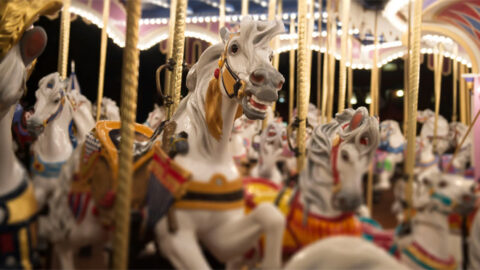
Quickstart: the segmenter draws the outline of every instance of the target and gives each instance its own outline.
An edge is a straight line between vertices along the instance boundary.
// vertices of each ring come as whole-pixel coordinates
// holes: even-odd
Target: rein
[[[215,70],[215,76],[218,80],[218,76],[220,75],[222,79],[222,84],[228,97],[231,98],[243,96],[246,85],[246,82],[239,77],[232,69],[229,64],[227,54],[228,46],[232,38],[239,34],[231,34],[229,39],[225,46],[225,48],[218,63],[219,68]]]
[[[51,122],[56,119],[56,118],[63,110],[64,105],[65,101],[65,95],[63,90],[60,91],[61,96],[61,100],[59,105],[56,111],[52,114],[45,120],[43,122],[43,126],[45,127]]]

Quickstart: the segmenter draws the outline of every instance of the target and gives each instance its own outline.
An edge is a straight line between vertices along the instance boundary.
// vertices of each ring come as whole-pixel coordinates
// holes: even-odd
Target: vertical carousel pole
[[[466,115],[466,83],[464,79],[460,79],[459,97],[460,113],[460,122],[464,124],[468,123],[467,122]],[[459,78],[462,78],[462,76],[465,72],[464,71],[464,67],[459,61],[459,72],[460,70]]]
[[[352,38],[353,37],[349,36],[348,41],[348,49],[349,65],[347,69],[348,70],[347,75],[348,90],[347,91],[348,95],[347,96],[347,100],[348,108],[352,108],[351,100],[353,96],[353,70],[352,66],[353,62],[353,49]]]
[[[438,44],[436,51],[434,55],[434,80],[435,102],[435,112],[433,140],[432,144],[434,153],[436,153],[437,147],[438,121],[440,104],[441,92],[441,85],[443,65],[443,48],[442,44]]]
[[[457,98],[458,74],[458,63],[456,59],[456,57],[453,57],[452,61],[453,71],[453,107],[452,118],[452,122],[456,122],[458,117],[457,106]],[[455,46],[454,51],[454,56],[458,55],[458,46]]]
[[[280,53],[274,53],[273,58],[273,62],[272,60],[273,67],[277,70],[279,69],[280,57]],[[282,0],[278,0],[277,5],[277,9],[276,13],[277,15],[277,19],[280,18],[281,20],[282,16],[283,8],[282,4]],[[273,43],[274,43],[273,50],[276,51],[280,46],[280,41],[278,37],[275,37]],[[275,112],[276,108],[276,103],[275,101],[272,105],[272,111]],[[274,16],[273,21],[275,18]]]
[[[267,19],[270,21],[275,20],[276,15],[277,1],[275,0],[270,0],[268,6],[268,15]],[[271,40],[270,45],[273,49],[274,52],[276,49],[277,42],[277,37],[276,37]],[[265,127],[266,129],[268,119],[267,116],[262,122],[262,131]],[[271,108],[274,112],[275,108],[275,104]],[[275,61],[274,60],[273,65],[275,65]],[[274,68],[278,69],[277,67]]]
[[[249,0],[242,0],[242,4],[241,9],[242,7],[241,13],[242,17],[246,16],[248,15],[249,5]]]
[[[225,0],[220,0],[219,9],[219,29],[225,26],[225,17],[226,13],[225,6]]]
[[[378,61],[378,44],[379,46],[378,37],[378,11],[375,11],[374,34],[374,48],[372,65],[370,91],[371,101],[369,109],[370,113],[370,117],[377,114],[377,109],[378,103],[377,105],[378,98],[377,100],[378,88],[378,69],[377,65]]]
[[[71,0],[64,0],[63,8],[61,13],[60,36],[59,44],[58,65],[58,71],[61,77],[61,78],[65,79],[67,76],[67,69],[69,49],[70,27],[70,23],[71,17],[70,10],[69,12]]]
[[[422,0],[414,0],[411,37],[411,45],[409,57],[409,74],[408,115],[407,136],[406,163],[406,171],[408,178],[408,182],[406,190],[406,197],[408,205],[407,219],[412,216],[413,188],[413,184],[414,176],[413,171],[415,163],[416,131],[416,122],[418,106],[418,96],[420,67],[420,51],[421,33],[422,11]]]
[[[307,104],[311,103],[310,102],[311,86],[312,74],[311,69],[312,71],[312,61],[313,51],[311,48],[312,43],[313,39],[314,15],[314,0],[310,0],[308,1],[307,2],[307,51],[307,76],[308,80],[307,81],[307,92],[306,99],[308,103]]]
[[[186,16],[187,6],[187,0],[177,0],[176,5],[175,25],[174,30],[173,47],[172,56],[176,63],[173,70],[173,79],[171,83],[171,94],[173,97],[173,103],[172,108],[169,112],[169,119],[170,119],[177,107],[180,101],[181,89],[182,84],[183,62],[184,55],[185,27]]]
[[[110,4],[110,0],[104,0],[103,11],[103,26],[101,36],[100,56],[99,71],[99,76],[97,94],[97,110],[96,119],[97,123],[100,119],[101,113],[101,107],[103,95],[104,85],[105,68],[107,48],[107,28],[109,16]]]
[[[408,108],[408,80],[409,76],[408,71],[408,51],[406,55],[405,53],[404,64],[404,87],[403,106],[403,136],[406,137],[407,132],[407,128]]]
[[[295,58],[294,39],[292,38],[290,40],[289,62],[289,115],[288,121],[289,125],[292,121],[293,115],[294,102],[295,96],[294,97],[295,81]],[[290,17],[290,32],[291,38],[295,33],[295,19],[292,17]]]
[[[334,96],[336,64],[336,60],[335,56],[337,40],[337,28],[335,18],[334,16],[335,12],[335,6],[331,2],[330,10],[328,16],[330,24],[330,31],[327,35],[330,41],[329,51],[328,82],[328,89],[329,93],[328,98],[328,110],[327,121],[330,122],[332,118],[333,114]]]
[[[133,174],[133,155],[134,133],[134,125],[136,121],[138,81],[139,53],[137,46],[138,42],[139,25],[139,21],[141,14],[141,0],[131,0],[127,2],[127,18],[126,41],[123,54],[121,104],[121,137],[118,166],[118,183],[114,208],[115,220],[115,229],[113,243],[114,250],[113,259],[113,269],[127,269],[128,265],[128,252],[130,213],[131,186]]]
[[[329,18],[327,18],[326,32],[327,34],[324,40],[325,44],[325,52],[323,58],[323,64],[322,87],[322,98],[321,115],[322,115],[321,119],[321,123],[323,124],[327,123],[329,119],[327,115],[328,115],[328,103],[329,89],[328,91],[329,85],[328,81],[329,79],[329,62],[330,44],[329,40],[330,34],[330,27]],[[327,0],[327,4],[326,8],[327,16],[330,11],[331,1],[333,0]],[[323,12],[322,15],[323,18]]]
[[[173,44],[175,25],[176,6],[177,0],[171,0],[170,3],[170,7],[169,30],[169,36],[167,42],[167,53],[166,58],[168,61],[168,59],[172,58],[173,50]],[[167,69],[165,71],[165,86],[166,92],[162,94],[168,97],[172,97],[172,81],[174,80],[174,76],[172,72]],[[167,119],[170,119],[170,111],[172,110],[171,106],[166,106],[167,115]],[[164,106],[169,104],[167,104],[165,100],[164,102]]]
[[[346,65],[348,54],[348,39],[349,35],[348,31],[349,27],[349,18],[350,4],[350,0],[342,0],[341,19],[342,26],[341,45],[341,54],[339,74],[339,87],[338,108],[338,112],[342,112],[345,107],[345,97],[347,85],[347,69]]]
[[[307,7],[306,0],[298,0],[298,39],[297,62],[297,103],[299,123],[297,138],[297,143],[299,154],[297,161],[297,171],[301,172],[305,164],[306,132],[306,120],[308,103],[306,90],[307,82],[308,53],[307,42]]]
[[[467,125],[470,125],[472,121],[472,112],[473,114],[472,107],[472,101],[473,83],[467,83],[466,86],[465,94],[466,100],[466,117]],[[471,73],[471,69],[469,68],[465,65],[464,67],[465,73]]]
[[[319,16],[317,24],[318,26],[318,42],[319,50],[317,56],[317,100],[316,104],[319,111],[321,115],[318,118],[321,124],[323,122],[322,118],[323,116],[322,112],[323,110],[322,103],[321,105],[322,100],[321,96],[322,90],[321,80],[322,72],[321,66],[322,64],[321,60],[322,58],[322,54],[320,49],[322,44],[322,9],[323,11],[322,4],[323,0],[318,0],[318,4]]]
[[[370,116],[373,116],[377,114],[377,104],[376,99],[378,84],[378,70],[377,66],[378,58],[378,34],[377,29],[378,15],[378,11],[375,11],[375,15],[374,38],[374,49],[372,66],[371,75],[371,84],[370,88],[371,88],[370,92],[371,100],[369,111]],[[373,179],[374,161],[369,166],[368,176],[367,181],[367,206],[371,214],[373,211]]]

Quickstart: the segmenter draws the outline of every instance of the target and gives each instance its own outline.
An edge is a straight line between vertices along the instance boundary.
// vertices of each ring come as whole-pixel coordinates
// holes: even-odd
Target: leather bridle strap
[[[56,111],[45,120],[43,122],[43,126],[45,127],[59,115],[62,111],[64,106],[65,100],[65,95],[63,89],[61,92],[60,90],[61,96],[61,100],[59,105]]]
[[[246,82],[239,77],[231,68],[229,64],[227,56],[227,52],[231,38],[237,34],[231,34],[229,40],[226,44],[225,49],[219,61],[219,67],[221,75],[222,80],[222,84],[228,97],[233,98],[243,94],[246,86]]]

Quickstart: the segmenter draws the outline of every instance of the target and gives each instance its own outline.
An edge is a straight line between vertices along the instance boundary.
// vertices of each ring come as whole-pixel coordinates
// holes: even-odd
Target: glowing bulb
[[[367,104],[371,104],[372,100],[370,96],[368,95],[365,100],[366,105]]]
[[[404,95],[404,90],[402,89],[400,89],[395,92],[395,93],[397,97],[403,97]]]
[[[357,100],[356,95],[353,95],[350,100],[350,104],[354,104],[353,105],[357,104],[358,101]]]

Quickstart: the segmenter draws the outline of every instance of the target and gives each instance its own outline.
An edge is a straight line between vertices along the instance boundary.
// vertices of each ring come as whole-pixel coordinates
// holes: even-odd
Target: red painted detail
[[[218,68],[217,69],[216,68],[214,72],[214,76],[217,80],[219,77],[220,73],[220,69]]]
[[[99,203],[100,206],[104,207],[109,208],[113,206],[115,199],[116,194],[112,191],[108,191],[104,196],[100,202]]]
[[[15,252],[14,242],[12,233],[3,233],[5,234],[0,234],[0,250],[2,254]]]
[[[350,130],[355,130],[361,123],[363,119],[363,116],[361,112],[359,111],[355,113],[350,122],[350,126],[349,124]]]

